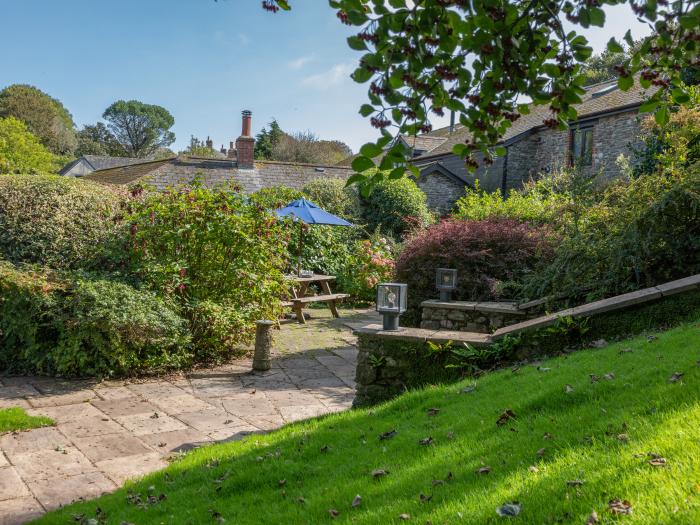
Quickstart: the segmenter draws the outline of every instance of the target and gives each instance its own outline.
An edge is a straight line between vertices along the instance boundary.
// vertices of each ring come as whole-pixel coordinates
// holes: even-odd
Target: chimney
[[[213,139],[212,141],[208,135],[206,142],[206,147],[210,149],[213,149]]]
[[[450,114],[450,120],[449,133],[452,134],[455,130],[455,112],[453,109]]]
[[[252,113],[248,110],[244,110],[242,113],[242,132],[240,137],[236,140],[237,162],[239,168],[248,169],[252,169],[254,166],[254,153],[255,139],[251,135],[251,119]]]
[[[225,148],[222,152],[227,153],[227,157],[230,158],[235,158],[236,156],[236,150],[233,141],[230,141],[230,146],[227,152],[226,152]]]
[[[227,152],[227,151],[223,144],[222,144],[220,149],[220,153],[224,154],[224,156]]]

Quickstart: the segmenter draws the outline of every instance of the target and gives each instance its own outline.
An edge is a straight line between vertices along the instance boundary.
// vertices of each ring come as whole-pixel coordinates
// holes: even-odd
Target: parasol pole
[[[301,278],[301,265],[303,250],[303,221],[299,220],[300,228],[300,240],[298,256],[297,272],[297,276]]]

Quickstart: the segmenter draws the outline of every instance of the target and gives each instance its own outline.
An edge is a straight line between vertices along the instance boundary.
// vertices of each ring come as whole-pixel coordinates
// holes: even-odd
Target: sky
[[[170,147],[176,151],[186,148],[192,135],[202,139],[211,136],[217,148],[240,136],[242,109],[252,110],[255,134],[274,117],[285,131],[312,131],[321,138],[342,140],[356,152],[362,144],[375,138],[375,130],[357,112],[366,97],[366,85],[355,84],[349,77],[360,55],[348,48],[345,40],[353,29],[341,24],[325,0],[292,0],[293,11],[272,14],[262,10],[260,0],[0,0],[0,17],[3,44],[0,53],[0,88],[15,83],[32,84],[62,101],[73,116],[78,127],[99,121],[104,110],[117,99],[135,99],[167,108],[175,117],[176,142]],[[611,36],[621,37],[629,28],[636,39],[650,33],[624,5],[608,8],[607,28],[584,31],[597,52],[602,51]],[[443,120],[435,120],[434,127],[447,124]]]

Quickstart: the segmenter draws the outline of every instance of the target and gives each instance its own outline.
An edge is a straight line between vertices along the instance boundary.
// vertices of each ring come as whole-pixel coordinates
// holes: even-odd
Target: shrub
[[[377,238],[370,240],[357,240],[351,249],[345,266],[338,276],[338,285],[340,290],[351,295],[355,300],[363,302],[371,302],[375,300],[375,288],[377,283],[389,281],[393,278],[395,265],[392,254],[392,248],[386,238]]]
[[[244,196],[233,191],[207,189],[196,182],[189,187],[174,191],[150,194],[132,203],[132,213],[127,219],[130,224],[132,255],[135,270],[147,286],[180,305],[182,313],[193,324],[198,303],[209,301],[235,309],[245,321],[241,329],[231,334],[238,341],[247,341],[254,333],[254,321],[258,319],[276,319],[281,312],[281,298],[286,290],[282,272],[287,264],[285,232],[281,221],[260,206],[248,204]],[[203,332],[196,330],[195,335]]]
[[[396,262],[397,280],[408,284],[408,310],[405,316],[406,323],[417,324],[420,320],[420,303],[425,300],[436,298],[435,279],[436,269],[442,267],[458,269],[458,289],[455,294],[455,300],[485,301],[511,297],[516,294],[518,285],[525,275],[539,267],[543,259],[551,255],[551,246],[547,229],[507,219],[492,219],[482,221],[447,220],[420,231],[406,242]]]
[[[106,376],[144,371],[159,371],[181,367],[191,362],[186,325],[168,305],[151,292],[140,291],[121,283],[69,274],[58,275],[52,272],[35,269],[22,269],[3,261],[0,266],[0,369],[15,371],[73,376],[95,375]]]
[[[55,172],[58,168],[59,158],[50,153],[27,128],[26,124],[12,116],[5,118],[0,118],[0,174],[31,174]]]
[[[117,190],[85,181],[60,176],[0,175],[0,257],[13,262],[35,263],[59,269],[76,268],[87,269],[105,267],[113,253],[112,247],[120,228],[119,222],[124,195]]]
[[[319,178],[308,183],[304,186],[303,191],[310,201],[318,205],[327,211],[353,222],[361,221],[361,205],[359,196],[355,187],[346,187],[344,180],[336,178]]]
[[[363,211],[363,217],[370,232],[379,229],[384,233],[397,237],[403,236],[414,228],[425,226],[433,222],[433,218],[428,208],[425,195],[412,180],[405,178],[394,180],[385,180],[377,184],[369,195],[362,199]]]
[[[304,195],[301,191],[283,186],[277,186],[260,189],[249,196],[250,202],[267,210],[272,211],[285,206],[294,200],[304,197]]]

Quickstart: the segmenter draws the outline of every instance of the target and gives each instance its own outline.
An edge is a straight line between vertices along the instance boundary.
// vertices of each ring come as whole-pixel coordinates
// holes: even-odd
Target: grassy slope
[[[127,489],[91,502],[82,503],[45,516],[39,523],[69,523],[77,512],[93,517],[98,506],[105,512],[107,523],[214,523],[257,524],[345,523],[366,524],[400,523],[399,514],[408,513],[413,523],[517,523],[521,524],[584,523],[594,509],[602,523],[700,524],[700,365],[700,326],[688,325],[663,333],[653,342],[642,336],[598,350],[585,351],[543,363],[549,372],[528,365],[515,374],[508,370],[484,376],[473,393],[459,393],[468,382],[414,392],[374,409],[353,411],[286,427],[272,434],[200,449],[162,471],[129,487],[143,498],[165,494],[167,499],[141,508],[127,501]],[[521,501],[523,512],[516,518],[498,518],[495,508],[508,501]],[[607,509],[609,499],[628,499],[633,507],[632,515],[615,517]],[[647,463],[649,451],[664,455],[669,465],[655,468]],[[518,417],[502,427],[495,424],[503,410],[512,409]],[[613,371],[615,379],[591,382],[589,374],[602,375]],[[398,432],[393,439],[379,441],[378,434],[395,428]],[[372,478],[372,469],[387,469],[389,474],[379,479]],[[492,466],[492,473],[481,476],[474,472],[483,465]],[[352,508],[350,504],[357,493],[363,497],[360,507]],[[418,440],[430,436],[435,440],[431,446],[419,445]],[[686,373],[680,382],[668,381],[674,372]],[[585,480],[581,487],[569,487],[567,480]],[[454,479],[434,486],[432,480],[446,480],[450,471]],[[426,414],[431,406],[441,409],[434,417]],[[328,514],[332,507],[340,512],[333,521]],[[630,437],[625,443],[616,437],[623,432]],[[420,492],[433,497],[421,503]],[[565,393],[566,384],[573,386],[573,392]],[[544,447],[543,458],[536,453]]]
[[[11,408],[0,409],[0,433],[20,430],[24,430],[46,426],[55,424],[52,420],[46,417],[29,416],[22,408],[13,407]]]

